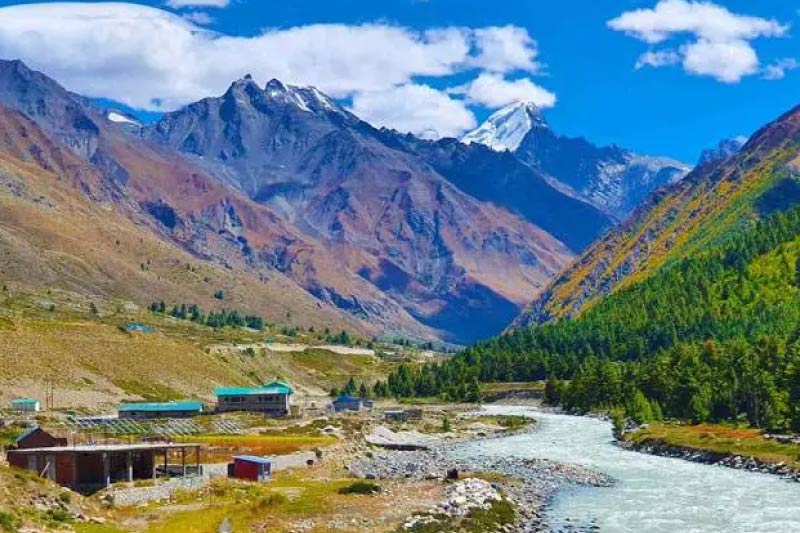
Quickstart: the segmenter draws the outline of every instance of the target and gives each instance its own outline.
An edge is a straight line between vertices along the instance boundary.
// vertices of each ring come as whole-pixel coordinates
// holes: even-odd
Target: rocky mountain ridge
[[[680,181],[689,171],[691,167],[669,158],[641,155],[617,146],[597,146],[582,138],[572,138],[561,135],[552,130],[538,108],[530,102],[517,102],[497,111],[475,130],[461,138],[466,143],[480,143],[496,150],[510,150],[519,159],[544,174],[563,191],[570,191],[578,198],[585,200],[617,220],[624,220],[649,193],[661,186]]]
[[[543,210],[541,227],[533,210],[523,215],[466,192],[394,135],[372,128],[315,89],[287,86],[274,80],[260,88],[249,76],[237,81],[220,98],[208,98],[165,116],[154,125],[132,125],[133,118],[103,109],[17,61],[0,63],[0,102],[34,121],[48,141],[74,155],[73,166],[87,184],[75,186],[80,193],[125,217],[180,253],[188,253],[200,263],[222,267],[264,284],[283,283],[306,295],[297,301],[318,307],[320,314],[362,330],[465,342],[499,331],[592,236],[568,216],[548,221],[549,211]],[[568,212],[593,216],[590,231],[599,232],[609,220],[593,208],[538,181],[537,187]],[[119,289],[122,296],[141,295],[143,281],[135,277],[137,287]],[[501,182],[504,166],[488,165],[486,175]],[[290,303],[285,314],[294,314]]]

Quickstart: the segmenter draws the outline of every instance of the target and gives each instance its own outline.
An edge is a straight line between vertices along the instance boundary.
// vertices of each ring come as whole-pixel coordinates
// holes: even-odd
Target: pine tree
[[[356,383],[353,377],[350,378],[342,390],[342,394],[350,396],[354,395],[357,389]]]

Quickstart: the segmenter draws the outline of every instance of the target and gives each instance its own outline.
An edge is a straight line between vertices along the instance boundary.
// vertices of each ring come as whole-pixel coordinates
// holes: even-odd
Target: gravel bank
[[[438,446],[428,450],[406,451],[393,451],[383,450],[362,455],[351,461],[348,466],[351,475],[370,479],[395,479],[400,478],[423,479],[445,479],[449,471],[455,469],[461,472],[490,472],[502,474],[510,479],[500,482],[501,487],[518,508],[518,523],[513,532],[550,532],[546,519],[547,507],[554,496],[560,489],[582,486],[610,486],[614,481],[606,475],[579,466],[540,459],[526,459],[511,457],[492,457],[488,456],[466,457],[456,444]],[[573,531],[596,531],[598,527],[593,524]]]
[[[656,440],[645,440],[641,442],[622,441],[616,441],[620,447],[629,450],[658,456],[676,458],[698,463],[727,467],[737,469],[780,476],[785,479],[796,482],[800,482],[800,471],[794,469],[783,463],[768,463],[751,457],[700,450],[669,444]]]

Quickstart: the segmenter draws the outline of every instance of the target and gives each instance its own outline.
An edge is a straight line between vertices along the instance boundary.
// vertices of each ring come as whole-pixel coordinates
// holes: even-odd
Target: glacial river
[[[604,533],[785,533],[800,532],[800,483],[789,482],[774,476],[688,462],[683,460],[658,457],[620,449],[613,444],[610,424],[596,419],[544,413],[523,408],[493,406],[486,409],[492,413],[516,414],[531,413],[540,423],[536,432],[470,444],[465,450],[468,454],[541,458],[578,464],[609,474],[617,480],[613,487],[569,489],[560,491],[547,517],[555,531],[569,531],[568,524],[596,522]]]

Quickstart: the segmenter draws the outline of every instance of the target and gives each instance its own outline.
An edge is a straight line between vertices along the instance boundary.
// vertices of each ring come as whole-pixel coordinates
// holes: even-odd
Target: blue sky
[[[747,135],[800,102],[800,69],[796,69],[800,0],[719,1],[704,5],[682,0],[649,1],[531,0],[292,0],[170,0],[138,3],[159,9],[142,11],[129,4],[104,5],[114,20],[86,30],[82,19],[97,18],[97,12],[83,10],[79,4],[27,4],[30,9],[0,10],[0,56],[17,56],[81,93],[123,101],[135,108],[170,109],[204,95],[218,94],[235,77],[250,69],[260,83],[273,76],[294,78],[290,82],[316,84],[373,122],[424,133],[453,135],[473,125],[516,94],[529,95],[546,108],[545,115],[556,131],[583,136],[597,143],[615,143],[646,153],[669,155],[693,163],[700,150],[727,136]],[[212,54],[172,29],[179,17],[192,20],[195,32],[203,28],[216,32],[204,38],[230,37],[230,43],[217,40]],[[0,6],[18,6],[21,2],[0,1]],[[474,50],[459,50],[464,41]],[[488,33],[485,28],[505,29]]]

